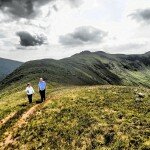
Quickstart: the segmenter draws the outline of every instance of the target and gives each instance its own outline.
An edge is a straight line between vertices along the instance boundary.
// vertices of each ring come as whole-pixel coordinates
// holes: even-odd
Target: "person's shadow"
[[[22,103],[24,104],[19,104],[18,106],[22,107],[26,107],[27,105],[27,103]]]
[[[37,104],[39,104],[43,102],[41,100],[37,100],[36,103]]]

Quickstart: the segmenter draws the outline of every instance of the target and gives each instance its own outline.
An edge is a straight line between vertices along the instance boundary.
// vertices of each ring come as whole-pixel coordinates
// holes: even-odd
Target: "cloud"
[[[105,48],[104,46],[104,49],[108,50],[113,53],[116,52],[114,53],[119,53],[117,52],[122,53],[126,53],[126,52],[130,53],[131,52],[132,54],[133,50],[135,52],[136,51],[137,52],[141,51],[142,52],[141,50],[145,51],[144,50],[144,49],[147,45],[149,43],[145,42],[140,43],[134,42],[132,43],[127,43],[116,45],[108,46],[108,44]]]
[[[12,17],[19,18],[34,18],[39,12],[40,14],[40,7],[48,3],[49,2],[56,1],[54,0],[0,0],[0,8],[2,12],[6,13]]]
[[[67,0],[72,7],[78,7],[84,2],[82,0]]]
[[[38,35],[34,36],[29,33],[25,31],[23,31],[15,33],[18,34],[16,35],[20,37],[20,42],[21,46],[25,46],[26,47],[31,46],[35,46],[45,44],[46,38],[46,37],[42,35]]]
[[[115,48],[123,51],[128,50],[135,50],[141,48],[145,46],[145,42],[144,44],[142,43],[126,43],[128,44],[123,44],[119,46],[115,47]]]
[[[51,3],[52,5],[53,6],[49,9],[51,9],[57,10],[57,6],[55,2],[59,2],[61,0],[0,0],[0,9],[3,13],[8,15],[12,18],[18,19],[23,18],[30,19],[34,18],[38,15],[41,14],[41,10],[40,8],[46,4]],[[68,3],[72,6],[77,7],[82,3],[82,0],[63,0]],[[52,10],[48,10],[50,11]]]
[[[130,16],[135,20],[139,22],[143,22],[148,24],[149,22],[150,24],[150,8],[146,9],[142,9],[136,10],[136,12],[131,14]]]
[[[74,32],[72,33],[67,34],[59,37],[59,42],[63,45],[74,46],[79,45],[90,44],[99,43],[103,41],[103,40],[107,35],[107,33],[103,31],[98,29],[91,26],[84,26],[76,28]]]

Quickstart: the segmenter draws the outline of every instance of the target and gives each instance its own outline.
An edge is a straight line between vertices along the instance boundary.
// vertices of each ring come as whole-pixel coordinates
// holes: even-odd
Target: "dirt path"
[[[17,114],[17,110],[16,112],[14,112],[10,114],[5,118],[1,120],[0,121],[0,126],[2,126],[6,123]]]
[[[23,114],[19,120],[15,123],[15,125],[10,128],[8,132],[5,133],[6,138],[3,140],[4,141],[0,143],[0,147],[1,149],[5,149],[5,147],[14,142],[15,142],[12,138],[13,133],[17,131],[19,127],[20,129],[24,123],[25,124],[27,123],[26,121],[30,116],[34,114],[35,110],[36,112],[41,105],[42,107],[42,104],[38,104],[32,107],[27,111],[24,113]],[[9,117],[5,119],[5,121],[9,119],[10,117],[9,115]]]
[[[4,138],[2,142],[0,142],[0,150],[4,150],[7,149],[7,146],[15,143],[15,139],[13,139],[13,133],[17,132],[17,130],[23,126],[23,125],[27,123],[27,119],[34,115],[35,113],[35,112],[44,107],[48,104],[52,102],[51,100],[56,98],[60,96],[56,96],[55,94],[50,96],[49,96],[45,102],[38,104],[35,105],[28,110],[22,114],[22,115],[14,125],[8,129],[8,131],[4,133],[5,138]],[[0,125],[3,123],[3,124],[5,123],[15,115],[17,113],[13,113],[11,114],[3,120],[2,119],[2,123]]]

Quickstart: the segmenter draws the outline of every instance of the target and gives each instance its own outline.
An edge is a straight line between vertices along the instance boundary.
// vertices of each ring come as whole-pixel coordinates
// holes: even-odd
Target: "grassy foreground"
[[[42,150],[54,149],[58,150],[62,149],[66,150],[77,149],[89,150],[93,149],[100,150],[105,150],[136,149],[146,150],[150,149],[150,100],[150,89],[132,87],[110,86],[81,86],[79,87],[63,87],[54,91],[54,87],[49,87],[47,100],[44,104],[40,104],[40,107],[31,115],[27,118],[26,123],[19,127],[13,132],[12,137],[13,140],[7,145],[1,147],[1,149],[23,149],[32,150],[37,149]],[[6,136],[5,132],[11,131],[13,126],[15,123],[23,113],[35,105],[36,104],[28,105],[22,105],[26,104],[24,91],[18,93],[7,96],[5,92],[0,97],[0,119],[4,118],[14,111],[20,112],[17,117],[12,118],[5,124],[0,127],[1,134],[0,135],[1,142],[5,141]],[[144,93],[145,97],[140,100],[136,94],[140,92]],[[35,96],[35,100],[39,99],[37,93]]]

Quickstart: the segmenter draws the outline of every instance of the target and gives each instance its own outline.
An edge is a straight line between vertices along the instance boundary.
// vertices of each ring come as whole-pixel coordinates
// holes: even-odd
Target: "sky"
[[[16,60],[23,61],[23,62],[31,60],[47,58],[59,59],[67,57],[85,50],[96,51],[104,51],[110,53],[137,54],[145,53],[150,50],[150,0],[0,0],[0,57]]]

